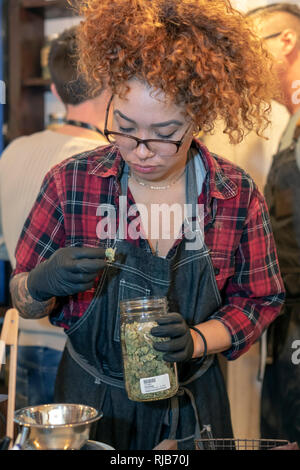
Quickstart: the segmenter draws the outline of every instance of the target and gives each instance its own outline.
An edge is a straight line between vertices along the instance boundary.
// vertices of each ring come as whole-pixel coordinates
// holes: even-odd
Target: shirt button
[[[216,267],[214,267],[214,271],[215,275],[218,275],[220,272],[220,268]]]

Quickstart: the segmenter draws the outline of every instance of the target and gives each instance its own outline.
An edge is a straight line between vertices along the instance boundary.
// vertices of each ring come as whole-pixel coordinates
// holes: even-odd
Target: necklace
[[[162,186],[154,186],[150,184],[145,183],[136,178],[136,176],[132,173],[130,173],[130,177],[131,177],[140,185],[144,187],[146,187],[152,190],[164,190],[168,189],[180,180],[181,178],[185,173],[185,168],[184,171],[168,185]]]

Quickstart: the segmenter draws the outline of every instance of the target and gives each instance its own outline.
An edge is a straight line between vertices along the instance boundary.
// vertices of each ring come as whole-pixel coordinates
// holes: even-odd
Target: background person
[[[0,208],[4,238],[12,268],[16,266],[15,249],[25,221],[37,196],[44,177],[51,167],[77,153],[89,150],[107,143],[106,137],[93,128],[80,127],[80,123],[94,126],[98,129],[103,129],[105,108],[109,94],[103,89],[94,97],[90,95],[85,81],[82,76],[78,76],[77,63],[76,27],[72,27],[61,34],[52,42],[49,57],[49,66],[51,77],[51,91],[65,104],[67,123],[54,130],[47,130],[15,139],[4,151],[0,160]],[[16,407],[20,408],[25,406],[52,402],[57,367],[64,347],[66,338],[62,329],[51,325],[47,318],[34,321],[21,319],[19,340]]]
[[[271,364],[267,364],[263,384],[261,406],[261,437],[282,438],[300,443],[300,366],[292,361],[293,343],[300,338],[300,212],[299,208],[300,198],[300,81],[300,8],[296,4],[278,3],[249,12],[249,18],[253,23],[258,33],[263,39],[266,46],[273,56],[275,68],[282,91],[281,103],[285,105],[290,114],[290,120],[281,138],[277,152],[273,158],[265,189],[265,193],[270,213],[281,271],[286,289],[286,298],[283,313],[273,324],[269,330],[268,337]]]
[[[112,145],[73,157],[53,168],[44,179],[43,188],[25,224],[16,252],[17,264],[11,283],[12,299],[24,318],[38,318],[48,314],[53,324],[64,327],[68,338],[56,384],[56,401],[86,403],[104,411],[104,416],[96,428],[94,438],[108,443],[118,449],[151,449],[166,437],[178,439],[179,448],[194,449],[194,438],[199,437],[205,425],[210,425],[214,437],[232,437],[232,432],[228,400],[216,353],[223,352],[228,359],[235,359],[249,348],[278,314],[284,298],[283,288],[264,199],[251,179],[244,171],[210,152],[194,138],[200,128],[211,129],[219,114],[226,120],[228,133],[234,143],[243,138],[243,126],[260,133],[268,122],[267,106],[273,94],[272,79],[265,62],[267,55],[260,47],[260,42],[246,25],[243,17],[222,0],[208,1],[103,1],[89,0],[79,12],[84,17],[79,36],[81,68],[95,90],[102,88],[107,76],[113,97],[108,105],[105,132]],[[170,313],[159,320],[159,326],[151,330],[154,336],[171,338],[155,347],[163,351],[166,360],[177,362],[181,386],[178,394],[171,399],[144,403],[129,400],[124,389],[119,328],[119,301],[125,298],[141,297],[141,293],[168,297]],[[149,218],[140,216],[140,226],[152,227],[151,204],[204,205],[204,244],[190,251],[183,230],[175,227],[170,238],[155,237],[131,239],[129,231],[124,239],[96,240],[95,236],[101,217],[96,215],[99,204],[111,204],[118,212],[120,195],[127,195],[128,222],[135,203],[147,206]],[[111,265],[106,264],[103,244],[116,246],[116,261]]]

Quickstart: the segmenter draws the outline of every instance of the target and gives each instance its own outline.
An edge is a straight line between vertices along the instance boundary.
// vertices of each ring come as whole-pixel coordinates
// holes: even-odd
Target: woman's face
[[[141,82],[134,79],[128,83],[130,90],[123,99],[117,96],[113,98],[110,115],[111,119],[112,131],[123,133],[142,139],[156,139],[180,141],[184,135],[182,144],[177,153],[167,156],[163,155],[157,151],[149,150],[145,144],[141,143],[134,149],[122,144],[121,138],[118,144],[122,156],[134,173],[141,179],[152,181],[157,181],[167,179],[178,173],[185,166],[187,155],[193,136],[193,127],[184,114],[184,108],[167,101],[163,93],[151,95],[151,89]]]

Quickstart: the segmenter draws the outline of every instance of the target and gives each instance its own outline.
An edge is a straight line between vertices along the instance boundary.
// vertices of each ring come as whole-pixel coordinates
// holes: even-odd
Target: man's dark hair
[[[267,14],[266,15],[279,12],[286,13],[288,13],[296,17],[300,20],[300,8],[298,5],[289,3],[274,3],[268,5],[256,8],[247,12],[246,16],[258,15],[262,14],[263,15]]]
[[[77,27],[73,26],[62,33],[52,41],[49,54],[48,62],[51,79],[56,87],[58,93],[64,104],[77,105],[87,100],[92,98],[89,93],[88,87],[83,77],[79,75],[78,68],[78,63],[77,42],[76,37],[77,31]]]

